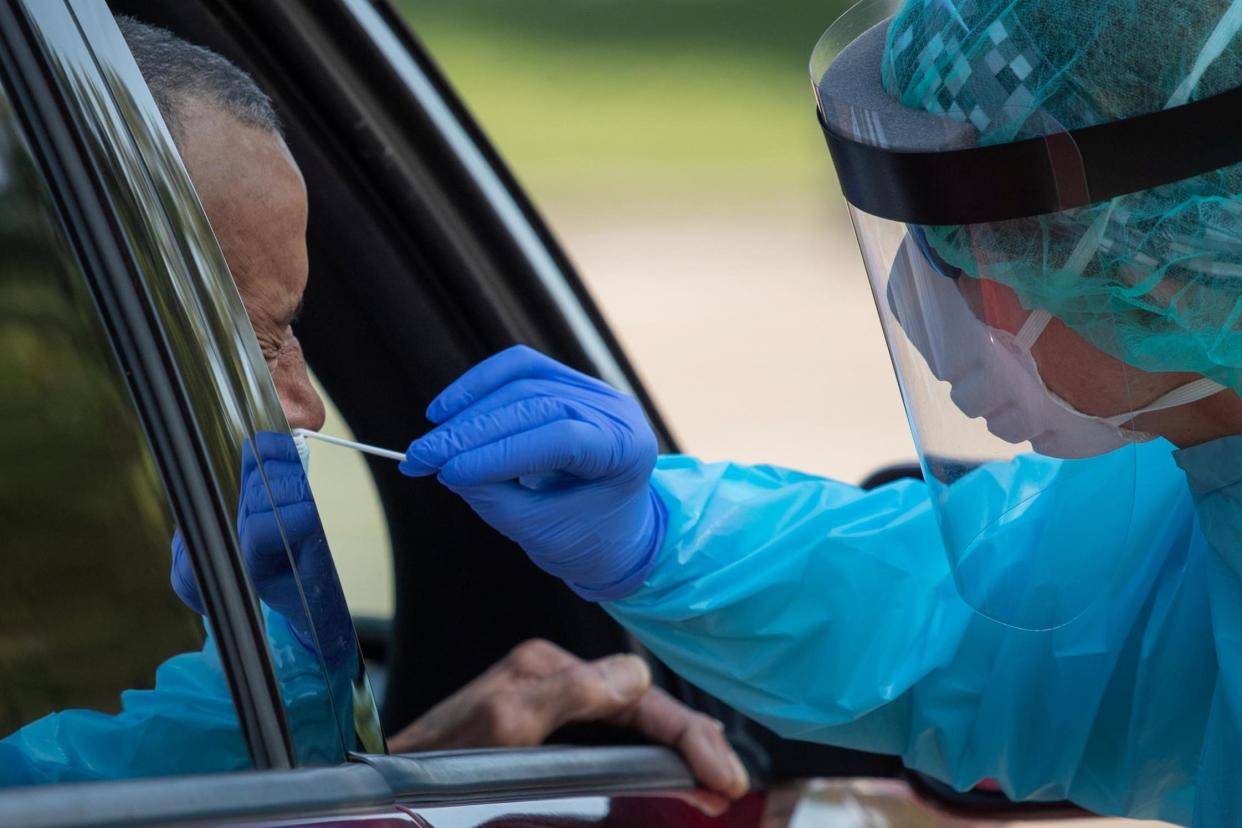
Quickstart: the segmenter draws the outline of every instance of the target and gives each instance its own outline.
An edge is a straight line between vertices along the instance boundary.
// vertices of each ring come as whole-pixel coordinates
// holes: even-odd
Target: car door
[[[337,665],[311,647],[299,680],[312,708],[330,710],[328,736],[309,752],[297,731],[308,715],[287,694],[276,612],[254,572],[237,508],[247,450],[261,455],[265,435],[287,437],[275,395],[241,305],[171,140],[106,5],[88,0],[15,0],[0,4],[0,81],[3,87],[0,127],[7,130],[0,223],[10,239],[30,237],[29,268],[9,249],[5,287],[5,337],[20,357],[40,335],[19,300],[65,307],[61,317],[86,329],[67,350],[104,378],[88,388],[107,403],[106,418],[82,404],[5,409],[11,420],[23,415],[24,445],[46,420],[67,417],[73,426],[33,445],[59,447],[54,468],[66,477],[72,461],[90,462],[92,442],[119,445],[135,456],[127,465],[109,462],[78,486],[54,485],[31,491],[7,486],[4,495],[25,526],[47,526],[47,497],[60,497],[65,520],[99,543],[99,556],[127,573],[142,549],[145,588],[175,612],[185,613],[166,583],[170,538],[176,526],[191,562],[209,631],[193,621],[139,660],[136,669],[89,691],[90,700],[120,693],[120,713],[103,701],[64,711],[59,696],[28,706],[53,725],[84,717],[98,739],[59,738],[33,745],[31,725],[18,726],[0,751],[5,759],[41,757],[36,747],[50,745],[87,759],[71,779],[8,777],[0,799],[0,823],[25,825],[217,823],[278,824],[425,824],[404,805],[451,810],[463,802],[547,800],[547,804],[502,807],[510,814],[610,812],[612,796],[688,792],[693,784],[682,763],[668,751],[644,748],[470,752],[389,758],[367,729],[374,710],[363,672],[349,674],[349,707],[334,696]],[[139,721],[142,768],[115,752],[112,725],[139,708],[147,712],[159,706],[159,715]],[[92,568],[74,579],[72,596],[119,598]],[[24,359],[13,376],[48,380],[77,375],[37,359]],[[7,546],[59,556],[44,537],[9,536]],[[80,656],[51,648],[37,638],[27,647],[48,664]],[[650,809],[678,825],[680,803],[656,797]],[[228,751],[207,737],[221,729],[232,735],[236,754],[213,766]],[[215,731],[183,727],[206,709],[213,710]],[[95,500],[120,492],[139,504],[123,510]],[[219,670],[185,676],[175,669],[187,660]],[[155,630],[130,631],[119,644],[155,640]],[[147,518],[138,536],[125,535],[140,505]],[[105,667],[121,658],[106,650],[95,659]],[[69,668],[65,686],[86,683]],[[135,606],[138,624],[157,617]],[[35,584],[45,589],[59,585],[48,575]],[[22,685],[8,678],[6,700]],[[258,495],[273,498],[264,480]],[[321,689],[305,689],[320,674]],[[104,620],[87,614],[80,625]]]
[[[3,381],[5,609],[1,622],[5,734],[0,751],[0,824],[135,824],[308,809],[335,787],[334,807],[351,797],[396,817],[390,789],[368,768],[343,766],[307,774],[291,769],[304,762],[293,740],[257,599],[240,552],[236,525],[238,433],[253,437],[258,411],[245,401],[271,395],[270,380],[248,369],[246,335],[223,310],[237,297],[210,280],[211,249],[202,247],[202,213],[177,212],[177,200],[193,196],[183,181],[152,176],[176,158],[166,137],[149,122],[150,96],[127,84],[127,67],[97,63],[89,34],[117,29],[100,4],[0,3],[0,191],[4,253],[0,315],[6,358]],[[207,625],[174,595],[168,579],[174,528],[192,561]],[[347,750],[334,725],[325,743],[339,766]],[[327,705],[326,693],[309,705]]]

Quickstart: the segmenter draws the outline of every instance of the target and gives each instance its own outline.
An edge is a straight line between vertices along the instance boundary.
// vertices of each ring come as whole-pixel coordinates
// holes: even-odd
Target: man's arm
[[[769,467],[701,463],[689,457],[663,457],[652,480],[668,511],[668,531],[657,561],[639,592],[604,606],[673,669],[789,738],[808,738],[830,726],[849,723],[894,701],[933,671],[951,664],[974,613],[957,597],[923,484],[905,479],[870,493],[830,480]],[[894,742],[858,746],[893,753]]]

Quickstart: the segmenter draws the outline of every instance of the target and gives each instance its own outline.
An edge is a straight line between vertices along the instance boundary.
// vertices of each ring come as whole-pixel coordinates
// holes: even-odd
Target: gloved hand
[[[522,546],[534,563],[562,580],[588,601],[618,600],[640,587],[664,538],[666,510],[649,481],[657,455],[657,441],[638,403],[604,383],[573,370],[524,346],[515,346],[480,363],[443,391],[429,406],[426,417],[439,426],[410,445],[400,471],[413,477],[437,474],[446,487],[463,497],[486,522]]]
[[[312,622],[325,658],[333,663],[353,648],[352,624],[304,469],[291,436],[282,433],[260,432],[255,436],[254,447],[247,440],[242,449],[241,491],[237,521],[239,538],[246,567],[261,600],[284,618],[297,638],[306,648],[314,650],[315,637],[309,628]],[[174,533],[171,581],[175,592],[189,607],[202,614],[202,601],[180,531]],[[311,610],[311,620],[307,616],[306,606]]]

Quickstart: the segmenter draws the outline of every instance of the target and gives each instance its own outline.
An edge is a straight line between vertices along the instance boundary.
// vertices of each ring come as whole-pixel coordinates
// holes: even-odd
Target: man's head
[[[119,26],[171,132],[223,252],[255,330],[291,427],[321,429],[325,407],[310,383],[301,347],[291,330],[309,275],[306,244],[307,196],[302,176],[284,141],[281,124],[268,97],[243,70],[216,53],[183,40],[165,30],[122,17]]]

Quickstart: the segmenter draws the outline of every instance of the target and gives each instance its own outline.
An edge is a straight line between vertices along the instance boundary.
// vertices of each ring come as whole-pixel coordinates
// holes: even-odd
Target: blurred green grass
[[[738,197],[817,189],[831,179],[830,165],[814,115],[807,63],[818,36],[849,4],[840,0],[784,0],[778,3],[731,0],[398,0],[397,4],[520,178],[540,197],[598,197],[601,187],[613,198],[639,198],[677,192],[725,192]]]

